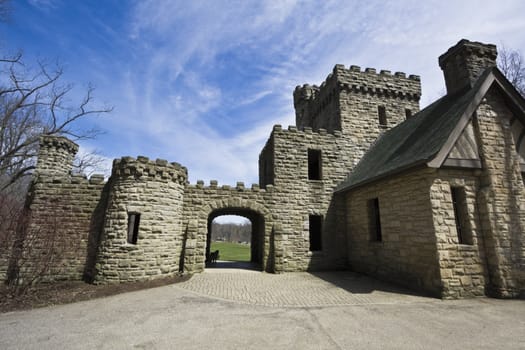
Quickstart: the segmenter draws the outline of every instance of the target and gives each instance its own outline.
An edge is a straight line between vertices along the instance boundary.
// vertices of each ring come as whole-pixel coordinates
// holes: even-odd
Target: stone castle
[[[46,136],[41,139],[39,156],[29,200],[32,217],[30,229],[36,232],[51,221],[56,222],[67,245],[50,270],[49,279],[89,280],[99,283],[134,281],[204,271],[210,247],[211,223],[216,216],[229,214],[247,217],[252,222],[251,259],[263,271],[277,273],[296,271],[351,269],[444,298],[479,296],[517,297],[525,294],[525,137],[525,101],[496,67],[496,46],[462,40],[438,59],[445,76],[447,94],[420,111],[421,84],[419,76],[336,65],[321,86],[302,85],[293,92],[297,126],[274,127],[259,157],[259,185],[218,186],[217,182],[188,184],[186,167],[159,159],[125,157],[114,161],[111,176],[107,182],[99,174],[89,178],[71,174],[72,162],[78,146],[64,137]],[[39,242],[38,238],[32,240],[33,255],[47,244]]]

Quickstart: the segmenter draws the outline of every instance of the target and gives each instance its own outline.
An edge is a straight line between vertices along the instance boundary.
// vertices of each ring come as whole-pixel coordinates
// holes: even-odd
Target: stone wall
[[[19,270],[21,278],[27,281],[35,279],[48,280],[80,280],[91,275],[96,253],[97,241],[105,209],[104,204],[106,189],[103,175],[93,175],[89,180],[81,175],[71,176],[72,163],[79,146],[65,137],[43,136],[40,140],[39,156],[35,172],[28,195],[26,219],[27,227],[21,241],[22,249],[12,251],[12,263],[17,262],[12,267]]]
[[[430,189],[430,195],[441,277],[443,285],[442,297],[447,298],[472,297],[485,295],[485,291],[489,280],[487,273],[484,241],[480,227],[480,214],[477,198],[479,187],[479,170],[466,170],[440,169],[436,173]],[[468,236],[465,242],[460,243],[457,230],[456,220],[451,193],[451,187],[461,188],[465,192],[466,202],[466,210],[468,225],[465,225],[463,234]]]
[[[350,191],[345,194],[346,206],[348,241],[347,255],[351,269],[413,288],[423,290],[437,296],[441,295],[442,286],[438,264],[435,230],[432,215],[432,205],[430,193],[432,170],[425,169],[413,171]],[[368,201],[378,197],[382,238],[381,242],[371,239],[369,223]]]
[[[191,272],[202,271],[205,267],[206,252],[209,251],[209,237],[211,220],[220,215],[238,215],[246,217],[252,221],[252,242],[255,246],[252,255],[253,261],[259,264],[262,270],[272,272],[278,272],[282,270],[280,261],[280,257],[276,257],[276,262],[269,258],[275,244],[280,244],[274,234],[274,218],[267,205],[274,199],[272,185],[268,185],[266,189],[261,189],[256,183],[247,189],[242,182],[234,186],[225,185],[219,186],[216,181],[211,181],[210,186],[205,186],[201,180],[195,185],[187,185],[184,194],[184,220],[183,224],[184,230],[184,271]]]
[[[478,196],[481,218],[481,226],[485,240],[491,287],[491,293],[497,296],[510,297],[525,293],[525,191],[519,163],[519,158],[511,132],[510,121],[513,116],[499,92],[492,87],[477,112],[477,128],[481,142],[480,151],[483,162],[483,169],[480,181],[481,188]]]
[[[336,65],[331,73],[320,87],[307,84],[296,88],[294,92],[294,104],[296,112],[296,124],[299,131],[309,127],[314,130],[325,129],[330,133],[334,131],[340,131],[351,140],[345,154],[352,158],[351,162],[353,167],[358,162],[366,151],[382,132],[402,122],[407,118],[407,114],[412,115],[419,111],[419,101],[421,94],[421,85],[419,76],[413,75],[406,76],[403,72],[392,73],[382,69],[378,74],[374,68],[368,68],[363,71],[357,66],[352,66],[348,69],[343,65]],[[380,125],[378,110],[379,106],[384,107],[386,115],[386,125]]]
[[[351,168],[348,153],[350,149],[348,139],[343,137],[339,130],[329,134],[324,128],[316,132],[307,127],[302,131],[294,127],[290,127],[286,130],[277,125],[273,130],[272,135],[274,146],[274,177],[273,200],[267,204],[276,222],[280,225],[276,235],[280,236],[282,245],[276,246],[276,251],[283,255],[283,271],[298,271],[334,268],[343,268],[346,264],[345,253],[341,243],[345,241],[344,226],[336,218],[341,209],[332,197],[334,188],[345,178]],[[319,215],[323,217],[322,232],[322,251],[310,252],[309,227],[309,215]],[[316,150],[321,152],[321,180],[308,180],[308,149]]]
[[[388,129],[397,125],[406,119],[406,109],[412,114],[419,112],[419,101],[421,94],[421,88],[419,76],[411,75],[407,78],[404,73],[399,72],[392,74],[388,71],[382,71],[378,74],[371,68],[361,72],[359,67],[353,66],[346,70],[343,66],[336,66],[338,79],[341,87],[340,98],[341,129],[344,135],[348,135],[352,142],[350,155],[353,166],[358,162],[381,133]],[[379,106],[385,107],[386,116],[386,126],[380,125],[378,110]]]
[[[105,208],[104,201],[106,194],[106,189],[103,176],[94,174],[89,180],[81,176],[69,176],[38,173],[33,182],[30,194],[32,198],[30,208],[30,225],[24,241],[24,250],[23,257],[20,263],[22,276],[29,278],[38,274],[42,274],[45,280],[80,280],[84,278],[91,278],[98,244],[98,238],[102,225]],[[43,272],[46,267],[49,271]]]
[[[187,170],[176,163],[169,163],[164,160],[151,161],[145,157],[132,158],[126,157],[114,161],[112,174],[109,186],[109,195],[106,215],[96,267],[98,271],[94,279],[99,283],[141,280],[173,275],[179,272],[179,261],[183,243],[182,212],[183,195],[187,177]],[[128,236],[129,214],[141,214],[136,243],[130,242]]]

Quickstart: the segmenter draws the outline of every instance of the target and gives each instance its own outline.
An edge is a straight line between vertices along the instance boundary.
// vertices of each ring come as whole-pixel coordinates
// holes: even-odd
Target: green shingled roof
[[[391,129],[380,136],[363,157],[346,180],[335,191],[340,192],[378,179],[428,162],[434,158],[446,143],[450,135],[466,111],[468,107],[474,100],[483,83],[493,69],[488,68],[480,77],[474,87],[459,92],[453,95],[447,95],[438,100],[397,126]]]

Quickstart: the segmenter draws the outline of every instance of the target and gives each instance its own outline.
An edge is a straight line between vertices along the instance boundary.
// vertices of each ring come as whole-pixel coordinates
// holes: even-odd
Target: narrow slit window
[[[455,219],[456,228],[458,241],[459,244],[472,244],[472,239],[470,227],[470,223],[468,213],[468,209],[465,190],[463,187],[451,187],[451,194]]]
[[[310,251],[322,251],[322,216],[316,215],[309,215],[309,229]]]
[[[378,110],[379,124],[381,126],[387,126],[387,119],[386,110],[385,106],[378,106]]]
[[[377,197],[372,199],[368,200],[368,207],[369,227],[370,241],[382,242],[382,237],[381,222],[380,218],[379,201]]]
[[[308,150],[308,179],[311,180],[321,180],[322,176],[321,150],[309,149]]]
[[[128,216],[128,229],[127,242],[131,244],[137,244],[138,235],[140,220],[140,214],[138,213],[129,213]]]
[[[412,115],[412,111],[409,109],[405,109],[405,113],[406,119],[409,119]]]

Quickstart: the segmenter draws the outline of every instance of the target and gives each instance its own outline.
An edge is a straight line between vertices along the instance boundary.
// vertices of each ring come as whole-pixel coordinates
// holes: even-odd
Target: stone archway
[[[256,266],[257,268],[262,270],[264,266],[264,259],[265,225],[265,220],[263,215],[252,209],[235,207],[227,207],[225,208],[215,209],[208,215],[206,243],[206,256],[210,255],[212,223],[215,218],[225,215],[234,215],[243,217],[247,219],[251,222],[250,258],[250,262]]]

